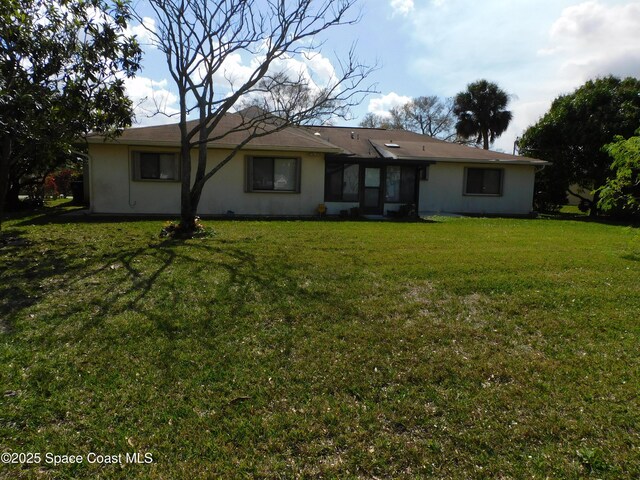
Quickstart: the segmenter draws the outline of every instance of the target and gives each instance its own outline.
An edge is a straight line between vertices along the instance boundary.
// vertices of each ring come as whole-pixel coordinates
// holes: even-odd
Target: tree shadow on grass
[[[172,216],[114,216],[69,214],[69,204],[62,204],[54,207],[47,207],[34,211],[18,212],[12,217],[23,219],[3,229],[0,245],[0,257],[9,258],[7,265],[3,265],[3,277],[10,280],[0,283],[0,333],[10,333],[13,329],[12,321],[21,312],[38,303],[43,296],[56,293],[56,280],[64,279],[65,288],[72,288],[103,272],[107,272],[114,265],[121,264],[129,274],[132,287],[118,295],[133,296],[127,305],[128,309],[136,309],[152,289],[159,278],[178,259],[186,260],[179,250],[186,241],[175,239],[165,240],[146,247],[122,248],[115,254],[92,259],[89,267],[77,253],[78,242],[67,240],[63,237],[47,240],[40,239],[35,245],[24,236],[24,230],[20,227],[54,224],[116,223],[121,224],[176,218]],[[262,288],[272,288],[287,274],[281,271],[277,273],[257,270],[255,256],[226,241],[226,245],[191,242],[189,248],[208,250],[202,254],[228,257],[228,261],[214,265],[226,271],[229,278],[229,288],[252,282]],[[161,265],[152,273],[146,276],[134,267],[136,259],[143,256],[155,258]],[[115,292],[107,292],[96,308],[106,312],[113,310],[117,300]],[[238,314],[243,301],[234,303],[232,314]],[[416,223],[438,223],[429,219],[416,219]],[[315,222],[319,219],[290,219],[290,221]],[[336,218],[319,220],[343,222],[352,220]],[[380,220],[357,219],[358,222],[376,222]],[[68,311],[69,315],[76,313],[80,308]],[[391,219],[391,223],[408,221]],[[210,220],[214,226],[216,220]]]
[[[92,214],[78,210],[73,210],[54,207],[47,209],[43,209],[13,218],[22,220],[13,224],[17,227],[54,224],[81,223],[127,223],[176,220],[179,215],[173,214],[121,215],[113,214]],[[201,219],[214,224],[219,221],[250,222],[250,221],[273,222],[289,221],[310,223],[342,223],[346,222],[361,223],[404,223],[427,224],[440,223],[431,217],[402,217],[394,218],[390,217],[378,218],[356,217],[343,217],[339,216],[323,217],[278,216],[238,215],[231,216],[223,215],[201,215]]]
[[[16,227],[33,226],[39,226],[53,224],[90,224],[113,223],[119,223],[123,224],[141,222],[158,221],[175,220],[178,215],[152,215],[154,216],[134,215],[121,216],[113,215],[96,215],[85,213],[81,211],[75,212],[70,212],[68,210],[53,214],[44,213],[33,217],[27,216],[21,221],[14,224]]]
[[[64,239],[30,241],[24,238],[19,230],[14,229],[6,233],[10,240],[0,248],[0,255],[6,259],[3,266],[5,280],[0,283],[0,327],[6,334],[14,330],[11,321],[23,311],[35,305],[45,296],[59,294],[64,298],[64,293],[73,290],[91,282],[93,278],[123,266],[131,271],[131,275],[135,280],[136,274],[131,268],[131,261],[141,255],[153,255],[161,260],[160,267],[147,278],[132,283],[133,287],[138,293],[130,305],[133,309],[136,303],[146,296],[159,276],[171,265],[175,258],[172,245],[162,242],[154,248],[148,247],[123,248],[115,255],[103,254],[89,260],[78,252],[78,242]],[[105,292],[102,298],[103,306],[107,306],[114,301],[115,292]],[[68,310],[67,314],[75,314],[87,305],[79,305]]]
[[[5,230],[3,236],[3,241],[0,245],[0,255],[6,259],[2,266],[2,282],[0,282],[0,331],[4,333],[11,333],[13,329],[12,319],[19,312],[30,307],[38,302],[42,295],[42,282],[61,271],[65,271],[68,267],[62,256],[53,255],[49,256],[44,255],[45,250],[38,249],[43,255],[36,255],[36,249],[43,246],[40,242],[36,244],[23,236],[23,231],[15,229]]]
[[[174,281],[169,270],[178,263],[192,275],[215,273],[224,278],[209,301],[213,304],[222,298],[230,318],[246,315],[245,306],[256,299],[249,286],[262,292],[269,298],[281,298],[292,295],[310,301],[326,301],[326,293],[322,295],[305,291],[281,268],[275,270],[258,266],[256,256],[243,245],[243,240],[204,239],[195,241],[170,239],[131,247],[119,248],[115,254],[106,253],[87,260],[77,250],[79,242],[58,238],[54,240],[41,240],[36,243],[9,245],[0,249],[0,254],[11,259],[6,264],[11,280],[0,283],[0,315],[2,332],[10,334],[13,330],[12,322],[23,313],[45,299],[51,304],[54,294],[61,298],[53,308],[58,310],[54,321],[42,326],[41,334],[54,333],[60,322],[78,315],[85,329],[99,328],[105,319],[129,311],[134,311],[152,320],[163,333],[169,336],[178,334],[169,311],[161,314],[155,305],[154,290],[160,283],[164,293],[176,294],[176,301],[181,301],[180,292],[172,292],[168,286]],[[186,288],[198,288],[196,280],[188,279]],[[207,322],[204,318],[201,323],[203,327]],[[77,331],[78,340],[83,332]]]
[[[586,223],[592,223],[616,226],[624,226],[634,228],[640,228],[640,220],[631,218],[619,218],[600,216],[593,217],[585,214],[561,212],[555,213],[543,213],[538,216],[539,219],[562,221],[574,221]]]
[[[75,204],[71,198],[67,201],[53,205],[46,205],[38,207],[26,207],[21,209],[5,212],[5,218],[3,218],[3,224],[8,221],[16,221],[21,220],[29,225],[29,220],[36,222],[44,220],[45,218],[54,219],[66,214],[75,215],[79,212],[87,209],[86,205]]]
[[[137,238],[120,246],[96,244],[62,236],[50,239],[40,237],[32,243],[25,239],[23,227],[27,225],[66,224],[82,223],[149,222],[150,217],[110,217],[96,216],[42,215],[13,225],[7,233],[17,242],[0,247],[0,258],[6,258],[6,271],[10,281],[0,282],[0,332],[12,333],[14,320],[45,300],[58,312],[49,316],[55,320],[41,327],[43,331],[53,332],[57,325],[71,317],[80,318],[84,328],[99,328],[106,318],[134,310],[150,320],[169,337],[180,333],[168,311],[165,315],[156,304],[164,299],[155,299],[158,284],[179,303],[186,297],[174,292],[168,287],[173,281],[171,268],[178,265],[190,275],[204,274],[217,272],[224,280],[212,290],[211,312],[225,312],[225,318],[251,315],[254,307],[256,291],[271,300],[291,298],[296,302],[315,302],[324,303],[331,301],[327,292],[318,293],[301,287],[298,280],[283,263],[268,265],[254,255],[255,243],[242,239],[228,240],[213,238],[192,240]],[[186,288],[198,288],[197,281],[185,279]],[[60,301],[55,305],[53,296],[60,296]],[[219,310],[218,299],[225,303]],[[209,320],[203,319],[201,323],[203,328]],[[282,315],[285,319],[290,318],[285,311]]]

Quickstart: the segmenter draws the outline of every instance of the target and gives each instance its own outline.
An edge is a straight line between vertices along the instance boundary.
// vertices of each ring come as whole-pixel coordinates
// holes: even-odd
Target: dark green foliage
[[[455,127],[458,135],[465,139],[476,138],[476,144],[482,144],[484,149],[489,149],[489,145],[507,129],[512,117],[512,113],[506,109],[509,102],[509,95],[501,89],[494,83],[483,79],[467,85],[467,90],[456,95],[454,102],[453,112],[457,118]]]
[[[116,134],[131,123],[132,103],[125,95],[124,78],[133,76],[139,67],[142,52],[134,38],[126,35],[125,27],[130,14],[127,2],[111,2],[104,0],[5,0],[0,6],[0,139],[2,149],[0,156],[0,200],[4,200],[7,189],[9,197],[16,198],[20,188],[31,183],[42,182],[45,176],[66,161],[79,138],[89,132]]]
[[[571,94],[560,96],[553,102],[549,112],[525,132],[519,144],[520,153],[553,162],[537,175],[536,202],[538,207],[552,209],[565,202],[569,186],[575,184],[590,190],[597,190],[604,185],[611,174],[611,159],[603,147],[614,140],[615,135],[621,135],[626,138],[630,137],[640,124],[640,80],[631,77],[624,79],[609,76],[587,82]],[[589,202],[592,213],[596,213],[598,191],[593,202]]]
[[[541,212],[557,212],[561,206],[568,204],[567,186],[565,183],[566,173],[558,173],[563,171],[563,165],[546,165],[544,169],[536,173],[535,179],[534,202],[534,210]],[[552,169],[553,166],[553,173],[549,174],[546,169]],[[520,153],[525,154],[521,149]]]
[[[606,213],[621,216],[640,216],[640,136],[634,136],[628,139],[618,136],[614,142],[605,146],[605,150],[614,160],[610,168],[615,173],[599,191],[600,196],[598,207]],[[640,135],[640,129],[636,133]]]

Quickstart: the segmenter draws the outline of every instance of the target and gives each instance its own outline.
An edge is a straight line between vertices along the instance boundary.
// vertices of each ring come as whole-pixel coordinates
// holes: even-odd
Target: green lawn
[[[213,235],[185,241],[162,241],[158,236],[163,220],[85,221],[47,214],[11,219],[2,228],[14,240],[0,249],[0,452],[41,452],[39,465],[0,464],[2,478],[471,478],[640,478],[640,229],[576,220],[541,219],[529,220],[439,217],[424,223],[263,221],[205,221]],[[89,464],[89,452],[104,455],[151,453],[152,464]],[[45,461],[45,453],[84,456],[81,464],[55,466]]]

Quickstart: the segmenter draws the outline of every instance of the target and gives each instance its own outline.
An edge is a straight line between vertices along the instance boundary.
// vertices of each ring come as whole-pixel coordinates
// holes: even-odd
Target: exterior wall
[[[513,214],[520,215],[529,214],[532,210],[535,167],[528,165],[504,165],[499,167],[504,170],[502,196],[464,195],[464,171],[466,167],[478,168],[493,167],[485,164],[445,163],[438,163],[429,167],[429,180],[420,182],[419,212],[423,214],[429,212],[468,213],[479,214]]]
[[[576,193],[581,196],[590,200],[593,200],[593,196],[590,190],[585,189],[581,187],[576,184],[569,185],[570,190]],[[581,199],[571,194],[567,194],[567,205],[577,206],[581,203]]]
[[[225,214],[228,210],[240,215],[274,215],[309,216],[317,214],[318,204],[323,203],[324,191],[324,155],[320,153],[263,152],[246,151],[236,157],[211,178],[204,189],[199,208],[199,214]],[[282,192],[245,192],[245,157],[252,155],[275,156],[290,157],[295,156],[301,158],[300,187],[300,193]],[[225,153],[210,149],[208,166],[212,167],[224,158]]]
[[[152,213],[171,214],[180,213],[180,182],[147,181],[141,182],[132,181],[132,169],[128,146],[104,144],[92,144],[89,146],[91,183],[90,188],[91,197],[90,206],[91,211],[97,213],[144,214]]]
[[[308,216],[315,215],[319,203],[325,203],[328,215],[338,215],[340,211],[359,206],[359,202],[324,202],[324,155],[320,153],[307,153],[246,151],[238,155],[206,183],[199,206],[198,214],[225,215],[229,210],[239,215],[277,215]],[[89,149],[91,211],[97,213],[136,214],[178,214],[180,210],[180,182],[152,181],[133,181],[130,150],[162,151],[167,149],[162,149],[105,144],[90,144]],[[480,167],[484,165],[457,163],[438,163],[429,167],[429,180],[420,182],[419,213],[438,212],[488,214],[529,214],[532,209],[535,167],[527,165],[504,165],[503,194],[498,196],[464,195],[464,167]],[[301,158],[300,193],[278,192],[245,193],[245,157],[252,155],[297,156]],[[208,168],[211,168],[224,158],[226,151],[209,150]],[[398,209],[399,204],[385,204],[384,212]],[[195,159],[191,165],[195,171]]]
[[[231,211],[239,215],[315,215],[318,204],[323,203],[324,191],[324,155],[319,153],[304,153],[244,151],[226,165],[208,181],[204,188],[198,210],[199,214],[221,215]],[[91,211],[97,213],[140,214],[178,214],[180,210],[180,182],[152,181],[133,181],[130,150],[173,151],[177,150],[102,144],[93,144],[89,146],[91,179]],[[245,157],[251,155],[301,157],[300,193],[281,192],[253,193],[245,192]],[[224,158],[228,151],[209,150],[208,168],[211,168]],[[192,170],[196,171],[195,152],[192,158]]]

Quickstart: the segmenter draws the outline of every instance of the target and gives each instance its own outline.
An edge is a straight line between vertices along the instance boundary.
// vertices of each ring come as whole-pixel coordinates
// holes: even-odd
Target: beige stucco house
[[[209,180],[204,189],[198,211],[200,215],[223,215],[312,216],[317,214],[319,205],[324,205],[329,216],[354,211],[364,215],[390,215],[412,204],[419,214],[438,213],[525,215],[531,213],[535,173],[547,162],[539,160],[449,143],[411,132],[381,129],[325,126],[321,127],[291,127],[251,141],[227,164]],[[180,207],[179,128],[175,124],[127,129],[117,140],[107,140],[97,136],[89,137],[89,184],[91,212],[118,214],[179,214]],[[240,132],[208,143],[208,167],[213,167],[241,141]],[[229,114],[226,122],[232,126],[235,114]],[[192,159],[194,172],[196,152]]]

